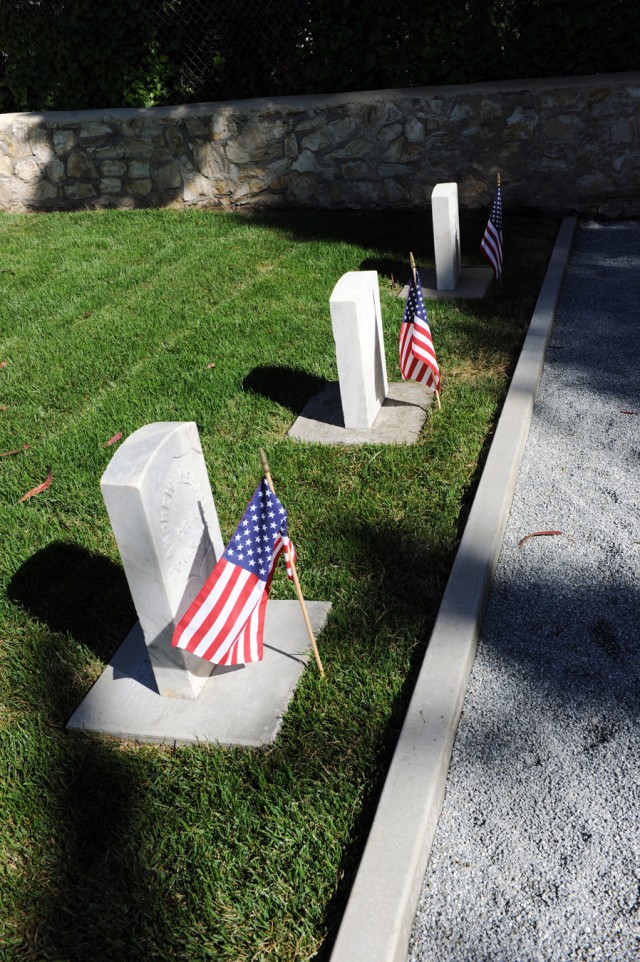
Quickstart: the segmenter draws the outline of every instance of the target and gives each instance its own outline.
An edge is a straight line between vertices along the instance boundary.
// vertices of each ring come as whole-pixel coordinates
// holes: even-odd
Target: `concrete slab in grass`
[[[215,742],[230,745],[259,746],[273,741],[280,727],[282,718],[310,654],[309,640],[300,606],[297,601],[268,600],[265,622],[265,652],[262,662],[231,668],[216,667],[196,700],[161,696],[158,692],[140,625],[136,624],[98,680],[68,722],[67,729],[94,732],[137,741],[170,744]],[[316,637],[326,622],[331,606],[329,602],[307,601],[306,607]]]
[[[432,269],[420,270],[420,278],[423,285],[422,290],[424,299],[480,299],[485,296],[489,285],[494,275],[492,268],[462,268],[456,286],[454,290],[437,290],[436,270]],[[398,296],[406,299],[409,285],[405,285]]]
[[[371,428],[345,428],[338,382],[330,382],[309,400],[287,434],[291,438],[319,444],[412,444],[417,441],[433,397],[424,385],[409,381],[389,384],[387,396]]]
[[[507,520],[562,283],[577,221],[575,217],[564,217],[544,281],[455,560],[381,796],[374,820],[331,957],[331,962],[405,962],[411,929],[441,807],[452,748]]]

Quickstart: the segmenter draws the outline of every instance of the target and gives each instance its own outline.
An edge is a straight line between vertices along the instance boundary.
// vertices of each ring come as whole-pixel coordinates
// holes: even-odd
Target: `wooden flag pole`
[[[316,663],[322,678],[326,677],[311,624],[308,615],[305,603],[292,554],[288,558],[294,584],[303,615]],[[269,466],[264,449],[259,449],[263,472],[271,491],[275,494]]]
[[[409,251],[410,264],[413,276],[414,285],[418,286],[417,285],[417,271],[416,264],[413,253]],[[434,392],[438,409],[441,409],[440,392],[434,388]]]
[[[412,271],[414,284],[417,285],[417,273],[416,264],[413,253],[409,252],[410,265]]]

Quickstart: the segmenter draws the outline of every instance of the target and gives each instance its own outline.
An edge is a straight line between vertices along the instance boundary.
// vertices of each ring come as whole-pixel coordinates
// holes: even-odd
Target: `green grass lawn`
[[[442,374],[442,410],[433,411],[416,446],[317,447],[288,440],[285,434],[306,400],[323,382],[337,377],[328,299],[344,271],[378,268],[389,379],[399,381],[397,343],[410,248],[421,267],[433,261],[430,215],[295,212],[250,217],[193,211],[137,211],[0,217],[0,363],[0,453],[30,446],[0,460],[0,959],[12,962],[163,962],[307,960],[329,948],[348,894],[415,676],[434,620],[486,450],[539,290],[558,225],[549,219],[506,218],[506,276],[482,301],[428,303],[430,323]],[[194,420],[198,425],[224,539],[229,538],[260,477],[259,446],[265,447],[296,545],[300,578],[305,597],[331,600],[334,612],[318,642],[328,677],[323,683],[311,661],[274,745],[260,750],[201,747],[151,747],[65,732],[65,723],[136,620],[98,484],[115,448],[103,446],[114,435],[159,420]],[[485,263],[478,250],[485,219],[466,215],[461,223],[464,265]],[[45,480],[51,467],[53,480],[48,490],[20,504],[22,495]],[[294,597],[281,570],[271,590],[276,597]]]

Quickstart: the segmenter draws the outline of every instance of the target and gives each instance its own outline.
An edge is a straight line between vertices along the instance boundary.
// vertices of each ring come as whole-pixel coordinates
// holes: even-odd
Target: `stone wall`
[[[435,183],[457,181],[461,207],[485,207],[494,193],[496,171],[501,172],[505,202],[511,207],[588,212],[612,216],[640,214],[640,72],[595,77],[550,79],[226,102],[162,108],[14,114],[0,115],[0,209],[20,212],[57,209],[154,206],[196,206],[228,209],[301,206],[344,208],[422,208],[428,205]]]

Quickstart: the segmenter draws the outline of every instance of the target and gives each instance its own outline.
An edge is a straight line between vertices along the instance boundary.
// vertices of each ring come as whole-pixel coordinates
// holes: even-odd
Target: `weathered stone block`
[[[119,193],[122,188],[122,182],[117,178],[102,178],[99,183],[99,189],[102,193],[109,194],[114,194]]]
[[[195,138],[207,137],[209,132],[208,125],[205,120],[197,117],[190,117],[186,119],[185,125],[190,137]]]
[[[99,175],[95,165],[85,154],[75,149],[69,156],[67,162],[67,174],[69,178],[80,179],[97,179]]]
[[[387,163],[394,163],[400,161],[401,159],[404,146],[404,137],[400,136],[395,140],[390,142],[382,154],[382,160]]]
[[[390,125],[384,126],[379,129],[376,136],[377,140],[387,143],[393,141],[402,134],[402,124],[392,124]]]
[[[92,185],[82,182],[68,185],[62,188],[63,194],[67,200],[74,201],[88,200],[97,197],[97,192]]]
[[[210,143],[196,143],[193,149],[193,162],[197,170],[203,175],[208,178],[221,177],[227,177],[229,173],[229,163],[224,153],[221,145]]]
[[[314,133],[308,134],[301,138],[300,143],[300,150],[308,150],[315,153],[317,151],[323,146],[323,139],[321,133],[314,129]]]
[[[341,167],[342,175],[348,180],[360,179],[369,176],[370,172],[370,169],[368,164],[362,161],[351,161],[344,163]]]
[[[46,167],[46,175],[52,184],[59,185],[62,183],[65,178],[65,168],[63,163],[59,158],[55,158],[49,162]]]
[[[628,143],[634,141],[633,132],[629,121],[625,119],[621,119],[611,127],[610,131],[611,139],[614,143]]]
[[[152,191],[152,183],[150,179],[141,179],[137,180],[127,180],[124,185],[126,190],[132,195],[140,197],[145,197]]]
[[[425,128],[423,124],[415,118],[411,118],[405,123],[404,132],[406,139],[412,143],[417,143],[423,141],[425,137]]]
[[[360,138],[356,138],[343,146],[330,151],[325,155],[327,160],[333,160],[359,158],[367,155],[370,150],[370,146],[368,142]]]
[[[232,107],[224,107],[217,110],[214,114],[212,122],[212,131],[214,140],[225,140],[235,137],[237,133],[239,124]]]
[[[565,114],[549,118],[544,124],[543,129],[544,135],[550,139],[555,139],[565,141],[574,141],[576,137],[576,131],[579,124],[579,118]]]
[[[174,161],[157,170],[152,174],[152,180],[156,188],[163,190],[181,187],[183,182],[181,166],[178,161]]]
[[[226,155],[229,161],[238,164],[249,163],[252,159],[251,153],[245,148],[240,146],[236,143],[229,143],[226,147]]]
[[[150,175],[150,164],[148,161],[132,160],[128,166],[128,175],[131,180],[148,179]]]
[[[82,125],[79,130],[79,136],[80,140],[85,141],[92,139],[102,139],[113,132],[111,126],[98,122],[89,122]]]
[[[292,166],[293,170],[300,173],[305,173],[315,171],[317,167],[316,156],[309,150],[303,150]]]
[[[22,198],[24,202],[40,203],[54,200],[59,197],[59,193],[56,187],[46,180],[42,180],[34,184],[29,185],[29,189],[23,193]]]
[[[50,145],[46,140],[42,140],[38,138],[34,138],[31,142],[31,147],[32,153],[40,166],[43,167],[49,163],[53,159],[55,155]]]
[[[521,107],[517,107],[506,119],[507,128],[511,128],[521,136],[532,131],[536,124],[537,120],[537,116],[534,110]]]
[[[285,178],[285,196],[288,201],[304,204],[308,203],[317,195],[315,178],[308,174],[293,174]]]
[[[449,116],[449,120],[452,122],[458,122],[466,119],[473,115],[474,111],[471,105],[467,103],[457,103],[453,108]],[[432,104],[432,110],[433,108],[433,102]]]
[[[191,174],[185,178],[183,192],[184,201],[187,203],[192,203],[200,198],[208,196],[211,192],[211,184],[206,178],[198,174]]]
[[[121,159],[130,156],[128,145],[121,143],[104,146],[106,147],[96,148],[93,155],[99,163],[107,159]]]
[[[284,152],[286,157],[293,158],[297,157],[299,152],[298,146],[295,134],[289,133],[284,140]]]
[[[101,162],[100,167],[102,175],[107,178],[118,177],[122,176],[127,170],[127,164],[121,160],[115,159],[108,159]]]
[[[166,127],[165,132],[166,140],[173,154],[182,152],[184,148],[184,141],[180,127],[175,125],[170,125]]]
[[[18,161],[15,165],[15,172],[16,176],[26,183],[28,183],[37,180],[41,177],[41,172],[36,160],[32,158]]]

